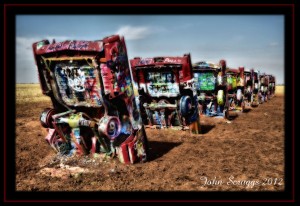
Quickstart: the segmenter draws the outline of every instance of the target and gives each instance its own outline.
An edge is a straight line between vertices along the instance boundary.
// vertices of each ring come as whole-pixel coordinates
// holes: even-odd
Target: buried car
[[[233,116],[236,116],[236,111],[244,111],[245,106],[244,99],[242,91],[243,85],[240,80],[242,78],[238,78],[240,73],[238,69],[236,69],[228,68],[225,60],[223,59],[219,61],[219,67],[217,77],[216,93],[217,97],[217,103],[220,108],[220,112],[223,112],[224,118],[229,119]]]
[[[275,87],[276,89],[275,85],[276,83],[275,76],[270,74],[268,75],[269,77],[269,98],[271,99],[275,94]]]
[[[43,127],[47,128],[48,134],[45,138],[50,145],[58,154],[71,156],[74,155],[85,155],[99,153],[104,153],[108,156],[117,156],[121,162],[125,163],[146,162],[148,154],[147,137],[139,114],[139,110],[134,93],[124,38],[117,35],[113,35],[97,41],[65,41],[57,43],[44,40],[37,42],[32,45],[40,83],[43,94],[49,96],[52,102],[53,108],[47,108],[41,113],[40,120]]]
[[[253,96],[252,107],[255,107],[259,105],[261,101],[261,96],[259,86],[260,88],[260,81],[259,77],[260,73],[258,70],[251,69],[250,72],[251,70],[252,82],[252,90]]]
[[[226,84],[227,88],[226,105],[227,110],[226,117],[227,119],[232,114],[228,112],[235,111],[244,111],[245,107],[244,99],[243,95],[244,83],[244,79],[239,77],[240,73],[240,70],[236,69],[227,69],[226,72]]]
[[[219,65],[202,61],[201,62],[197,62],[193,64],[193,73],[195,82],[195,86],[197,91],[199,107],[199,112],[200,114],[204,114],[208,116],[214,116],[218,115],[223,116],[223,111],[221,107],[224,105],[219,105],[217,101],[217,90],[216,92],[217,77],[219,66]]]
[[[244,70],[243,66],[242,68],[239,68],[241,72],[242,70],[244,74],[244,89],[243,93],[245,105],[246,106],[248,107],[257,106],[256,101],[255,103],[254,93],[253,70]]]
[[[269,98],[269,75],[265,74],[266,73],[262,73],[259,75],[260,83],[260,94],[261,98],[260,99],[260,103],[267,102]]]
[[[194,86],[194,82],[190,54],[186,54],[182,57],[163,57],[143,58],[137,57],[130,60],[133,77],[135,83],[135,87],[139,94],[140,108],[144,124],[152,127],[165,128],[174,127],[178,126],[183,129],[189,129],[193,133],[200,133],[200,121],[198,113],[198,105],[196,91]]]

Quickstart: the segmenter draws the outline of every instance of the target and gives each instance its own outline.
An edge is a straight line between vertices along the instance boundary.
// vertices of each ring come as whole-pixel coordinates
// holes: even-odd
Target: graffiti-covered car
[[[217,101],[217,92],[216,88],[217,82],[217,78],[219,66],[218,64],[211,63],[204,61],[200,61],[202,62],[195,62],[193,65],[193,73],[194,77],[195,85],[197,92],[199,107],[199,113],[202,114],[209,116],[214,116],[218,115],[223,116],[223,105],[219,105]]]
[[[244,97],[245,107],[251,107],[255,104],[254,95],[254,88],[253,75],[253,71],[251,70],[244,70],[243,66],[242,68],[240,68],[240,77],[243,78],[244,79],[244,84],[243,95]],[[242,75],[241,74],[243,71],[243,75]],[[243,76],[244,76],[244,78],[242,77]]]
[[[144,124],[154,127],[163,128],[178,126],[184,129],[190,129],[194,133],[199,133],[200,122],[197,105],[197,97],[194,82],[190,54],[186,54],[182,57],[163,57],[143,58],[137,57],[130,60],[131,67],[135,83],[135,87],[139,94],[140,107]]]
[[[269,98],[269,75],[265,74],[266,73],[262,73],[259,75],[260,83],[260,88],[261,102],[259,103],[267,102]]]
[[[244,67],[240,67],[238,68],[237,87],[237,94],[236,92],[237,105],[240,109],[241,111],[245,111],[245,107],[250,108],[251,106],[252,100],[253,102],[252,90],[251,73],[247,71],[246,72]]]
[[[241,92],[242,87],[240,83],[239,73],[240,73],[238,69],[234,69],[227,67],[227,62],[223,59],[219,61],[219,67],[217,77],[217,83],[216,87],[217,97],[217,103],[220,108],[221,108],[221,112],[223,112],[224,118],[229,119],[233,116],[236,116],[236,111],[243,111],[244,109],[244,101],[243,96]],[[238,90],[239,88],[239,92],[238,94]]]
[[[57,43],[44,40],[33,43],[33,51],[38,73],[40,83],[43,94],[49,96],[52,102],[54,108],[47,108],[40,114],[40,121],[43,127],[47,128],[49,134],[44,138],[56,152],[62,155],[72,156],[73,155],[85,155],[99,153],[103,153],[112,157],[117,156],[121,162],[126,163],[145,162],[147,159],[147,137],[141,119],[133,90],[133,87],[124,38],[117,35],[113,35],[97,41],[71,41],[69,40]]]
[[[269,77],[269,98],[271,98],[275,95],[275,91],[276,87],[275,88],[276,81],[275,76],[270,74],[268,75]]]
[[[240,77],[239,79],[239,72],[241,72],[237,69],[233,69],[231,68],[226,70],[226,83],[227,89],[226,102],[226,115],[225,113],[226,118],[230,118],[231,114],[232,114],[231,111],[244,111],[245,107],[243,95],[242,91],[244,86],[242,82],[241,84],[241,79],[243,83],[243,81]]]
[[[260,73],[258,70],[251,69],[250,71],[251,71],[253,86],[252,84],[253,94],[253,98],[252,107],[255,107],[259,105],[261,101],[261,96],[259,86],[260,88],[260,81],[259,77]]]

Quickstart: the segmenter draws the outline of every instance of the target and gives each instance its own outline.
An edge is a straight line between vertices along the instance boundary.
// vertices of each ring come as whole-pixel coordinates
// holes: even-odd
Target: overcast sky
[[[225,59],[229,67],[237,68],[239,66],[243,66],[247,69],[253,68],[276,76],[278,85],[284,83],[284,15],[18,15],[16,19],[16,79],[17,83],[38,83],[38,78],[33,56],[32,47],[32,43],[44,39],[49,39],[51,42],[54,37],[57,42],[67,40],[98,40],[110,35],[117,34],[123,35],[125,38],[129,58],[137,57],[172,56],[182,56],[186,53],[191,53],[192,62],[201,61],[217,62],[221,59]]]

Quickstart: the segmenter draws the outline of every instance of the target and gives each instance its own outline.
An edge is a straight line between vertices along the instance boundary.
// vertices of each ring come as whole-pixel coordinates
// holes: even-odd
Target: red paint
[[[145,58],[141,58],[137,57],[133,59],[130,60],[131,67],[133,72],[134,80],[138,80],[137,79],[134,74],[137,68],[146,67],[154,67],[158,70],[163,66],[179,66],[183,68],[178,72],[182,74],[180,75],[179,73],[179,79],[180,83],[193,79],[192,67],[191,64],[190,59],[190,55],[185,55],[182,57],[173,57],[167,56],[161,57]],[[146,83],[144,77],[140,77],[140,83]]]
[[[35,50],[36,54],[39,55],[55,52],[69,50],[84,51],[99,52],[103,51],[103,42],[101,41],[63,41],[65,42],[61,42],[45,45],[40,48]]]
[[[106,64],[101,64],[100,66],[102,78],[103,78],[103,82],[105,93],[106,94],[110,94],[112,93],[114,88],[113,89],[114,83],[114,77],[110,69],[110,68],[107,67]]]

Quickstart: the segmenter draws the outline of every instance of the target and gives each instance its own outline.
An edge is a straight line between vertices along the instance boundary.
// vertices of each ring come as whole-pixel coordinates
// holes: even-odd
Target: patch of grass
[[[284,95],[284,91],[285,89],[284,85],[276,85],[275,92],[275,94],[282,95]]]
[[[38,102],[49,102],[51,101],[49,97],[45,95],[42,94],[42,91],[39,84],[16,84],[16,104],[20,104]]]

